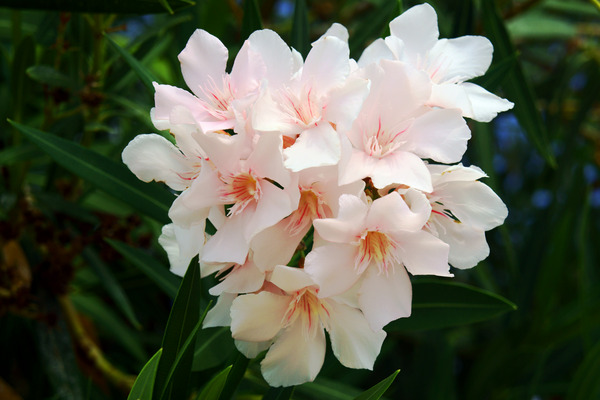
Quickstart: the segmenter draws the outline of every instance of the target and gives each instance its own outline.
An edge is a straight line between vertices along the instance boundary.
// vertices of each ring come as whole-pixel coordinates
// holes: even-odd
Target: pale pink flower
[[[460,269],[471,268],[489,255],[489,248],[486,241],[485,232],[502,224],[508,214],[507,208],[498,196],[486,185],[478,180],[487,176],[482,170],[475,166],[465,167],[460,164],[455,166],[429,165],[433,182],[433,192],[427,195],[432,207],[432,212],[425,229],[450,245],[449,261],[452,266]]]
[[[233,302],[231,308],[231,329],[237,345],[246,353],[255,353],[256,349],[249,349],[248,341],[262,348],[271,345],[261,365],[261,371],[266,381],[272,386],[292,386],[314,380],[322,366],[326,350],[325,329],[329,333],[333,351],[343,365],[353,368],[372,368],[386,334],[383,330],[372,331],[360,310],[338,301],[334,298],[326,298],[319,296],[319,288],[304,270],[285,266],[276,266],[269,281],[279,289],[238,296]]]
[[[297,70],[297,58],[293,52],[280,44],[276,46],[280,50],[278,54],[268,53],[273,57],[277,57],[277,62],[269,63],[266,90],[253,106],[252,127],[259,132],[270,132],[284,135],[286,147],[284,151],[286,167],[294,171],[312,167],[338,164],[340,157],[340,143],[336,128],[346,128],[350,126],[368,92],[368,81],[351,74],[351,66],[345,28],[335,24],[323,37],[316,41],[301,68]],[[259,47],[256,41],[260,36],[249,38],[252,48]],[[263,52],[259,52],[264,60],[270,58]]]
[[[401,184],[427,191],[432,190],[430,175],[423,158],[427,158],[446,163],[459,162],[465,150],[471,133],[458,110],[432,109],[425,105],[431,93],[431,85],[426,75],[399,62],[382,60],[381,63],[368,65],[363,72],[365,77],[371,80],[371,90],[350,130],[344,132],[349,141],[344,141],[342,157],[340,164],[340,183],[345,184],[364,178],[370,177],[375,187],[380,188],[393,184]]]
[[[347,195],[340,196],[340,210],[337,218],[314,220],[315,231],[324,242],[321,246],[315,247],[306,257],[305,268],[321,288],[320,295],[327,297],[340,294],[348,290],[360,280],[359,305],[373,330],[378,330],[394,319],[410,316],[412,292],[410,282],[405,267],[413,275],[427,274],[450,276],[448,262],[448,245],[422,229],[428,219],[431,208],[425,199],[418,207],[409,208],[398,193],[393,192],[368,204],[358,197]]]
[[[390,24],[391,35],[384,40],[378,39],[364,51],[358,65],[363,66],[381,59],[391,59],[403,61],[415,68],[426,72],[433,85],[431,97],[428,103],[433,106],[445,108],[460,108],[464,116],[483,122],[489,122],[500,112],[507,111],[513,107],[513,103],[499,97],[474,84],[465,81],[484,74],[492,62],[493,46],[487,38],[480,36],[464,36],[452,39],[438,39],[439,35],[436,12],[430,5],[425,3],[411,8],[393,20]]]
[[[283,165],[281,137],[276,135],[261,136],[248,156],[244,158],[249,151],[245,137],[214,134],[199,134],[195,136],[208,155],[210,163],[194,181],[182,202],[187,210],[193,212],[216,206],[221,207],[228,205],[227,216],[224,223],[206,244],[203,254],[203,262],[232,262],[243,265],[248,253],[250,240],[259,232],[275,224],[292,212],[298,204],[297,187],[290,186],[291,180],[290,173]]]
[[[151,113],[153,122],[158,129],[169,129],[176,134],[182,125],[198,125],[205,131],[213,131],[234,128],[237,118],[245,118],[244,109],[259,92],[260,83],[267,69],[259,55],[250,48],[250,43],[246,41],[237,55],[230,74],[226,72],[228,50],[218,39],[205,31],[198,29],[193,33],[184,49],[179,55],[183,77],[192,93],[173,86],[155,84],[155,106]],[[238,110],[236,110],[236,103],[241,103]]]

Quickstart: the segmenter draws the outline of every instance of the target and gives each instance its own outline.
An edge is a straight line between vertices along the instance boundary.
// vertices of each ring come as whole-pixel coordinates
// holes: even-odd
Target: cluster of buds
[[[507,215],[506,207],[490,188],[478,180],[486,175],[478,167],[459,165],[471,134],[464,117],[486,122],[514,105],[467,80],[484,74],[491,62],[493,49],[488,39],[479,36],[439,39],[436,12],[425,3],[408,10],[390,23],[390,36],[371,43],[357,62],[349,57],[348,30],[337,23],[315,42],[305,60],[271,30],[253,32],[237,54],[230,73],[226,72],[228,50],[216,37],[197,29],[179,56],[183,76],[192,93],[169,85],[157,85],[152,120],[157,129],[170,131],[177,145],[157,134],[138,135],[123,151],[123,160],[141,181],[159,180],[178,193],[168,213],[173,223],[165,226],[159,241],[168,254],[172,272],[182,276],[193,258],[199,256],[202,277],[215,273],[220,282],[208,291],[219,299],[205,320],[204,326],[230,326],[238,350],[251,358],[268,349],[260,365],[265,379],[272,386],[291,386],[314,380],[324,362],[327,330],[334,354],[346,367],[371,369],[386,335],[383,326],[396,319],[410,316],[412,295],[409,275],[452,276],[450,268],[471,268],[489,254],[484,232],[501,224]],[[206,234],[207,219],[216,229],[213,235]]]

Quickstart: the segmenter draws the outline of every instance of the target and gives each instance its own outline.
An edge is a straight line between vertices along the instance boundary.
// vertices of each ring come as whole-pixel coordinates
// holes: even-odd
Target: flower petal
[[[463,82],[472,78],[483,75],[489,67],[492,61],[493,47],[490,41],[486,38],[482,36],[462,36],[454,39],[441,39],[434,45],[429,54],[430,62],[435,65],[429,66],[439,73],[431,77],[434,82],[441,83],[452,83]]]
[[[285,167],[294,172],[296,172],[307,168],[338,164],[341,156],[341,147],[340,140],[336,131],[329,124],[325,123],[304,131],[292,146],[284,150],[285,162]]]
[[[452,109],[432,109],[427,112],[416,119],[410,128],[405,134],[407,142],[406,149],[411,151],[415,154],[422,158],[429,158],[442,163],[452,163],[460,161],[467,147],[467,141],[471,138],[471,133],[465,121],[461,116],[460,111]]]
[[[359,293],[359,305],[372,330],[379,331],[390,322],[400,318],[410,316],[411,312],[412,290],[410,280],[406,271],[403,267],[397,267],[392,273],[388,274],[378,273],[377,268],[370,267],[366,270]]]
[[[218,297],[217,302],[208,312],[202,324],[203,328],[217,327],[222,326],[231,326],[231,319],[230,312],[231,306],[234,300],[237,296],[237,294],[224,292]]]
[[[476,85],[468,82],[460,84],[442,84],[433,86],[432,95],[429,101],[429,105],[445,108],[457,108],[461,109],[463,116],[482,122],[488,122],[495,118],[498,113],[512,109],[514,104],[507,100],[499,97]]]
[[[218,38],[201,29],[197,29],[192,35],[188,41],[183,51],[179,54],[178,58],[181,63],[182,74],[186,83],[193,93],[200,98],[204,98],[205,94],[202,88],[210,87],[214,85],[220,86],[225,73],[228,56],[228,51]]]
[[[325,298],[340,294],[351,288],[361,276],[356,273],[354,266],[356,262],[356,250],[354,246],[345,244],[331,244],[315,248],[306,256],[304,268],[313,279],[320,286],[319,297]]]
[[[448,259],[449,247],[448,245],[430,233],[423,231],[416,232],[397,234],[397,240],[399,243],[399,252],[401,255],[401,259],[407,270],[413,275],[422,275],[453,276],[449,271]]]
[[[316,284],[308,273],[302,268],[294,268],[282,265],[277,265],[274,269],[271,276],[270,281],[271,282],[286,292],[294,292],[303,288],[313,286]]]
[[[323,365],[326,347],[324,329],[317,329],[315,337],[308,340],[303,332],[301,320],[297,320],[296,322],[284,330],[271,347],[261,364],[261,369],[263,376],[270,386],[276,387],[281,386],[290,386],[297,385],[314,380]]]
[[[373,331],[361,311],[333,301],[328,301],[327,306],[330,312],[329,327],[329,333],[333,352],[343,365],[350,368],[364,368],[372,370],[375,360],[379,353],[386,334],[383,330]]]
[[[399,38],[404,42],[406,51],[416,56],[418,54],[424,54],[432,48],[437,41],[439,36],[437,21],[437,15],[433,7],[425,3],[411,8],[396,18],[389,24],[391,35]]]
[[[313,88],[320,94],[326,93],[331,89],[343,83],[347,77],[350,71],[348,43],[334,36],[326,36],[316,41],[306,58],[302,72],[301,83]]]
[[[233,302],[231,309],[231,329],[233,338],[239,340],[259,342],[271,340],[281,329],[281,324],[290,300],[290,296],[282,296],[263,291],[257,294],[249,294],[238,296]]]
[[[268,349],[271,345],[272,341],[258,342],[252,342],[239,340],[235,340],[234,342],[237,349],[248,358],[252,359],[256,357],[261,352]]]
[[[122,153],[122,160],[139,179],[145,182],[155,181],[164,182],[170,187],[175,190],[181,191],[186,189],[190,184],[189,180],[185,179],[184,175],[192,170],[193,168],[181,151],[165,138],[156,134],[142,134],[135,137],[125,148]]]

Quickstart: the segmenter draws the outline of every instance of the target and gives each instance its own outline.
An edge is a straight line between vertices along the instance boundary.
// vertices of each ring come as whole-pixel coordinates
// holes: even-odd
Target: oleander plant
[[[600,3],[596,0],[403,1],[399,0],[141,0],[121,1],[6,0],[0,3],[0,307],[0,399],[228,400],[233,399],[592,399],[600,397],[600,255],[598,250],[600,193]]]

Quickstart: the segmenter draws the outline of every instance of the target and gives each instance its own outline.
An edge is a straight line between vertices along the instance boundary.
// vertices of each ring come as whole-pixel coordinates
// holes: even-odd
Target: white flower
[[[448,245],[422,229],[428,219],[431,208],[425,198],[420,206],[410,210],[398,193],[393,192],[368,204],[357,197],[345,194],[340,197],[340,210],[337,218],[319,219],[314,222],[315,230],[324,241],[322,245],[315,248],[306,256],[305,268],[321,288],[320,295],[327,297],[344,293],[359,281],[359,305],[373,330],[378,330],[394,319],[410,316],[412,292],[406,269],[413,274],[430,274],[450,277],[448,262]]]
[[[415,68],[426,72],[433,83],[430,105],[445,108],[459,108],[464,116],[483,122],[489,122],[500,112],[507,111],[513,107],[513,103],[497,96],[474,84],[465,81],[483,75],[488,68],[492,60],[493,46],[487,38],[480,36],[464,36],[453,39],[438,39],[439,35],[436,12],[428,3],[412,7],[390,23],[390,35],[384,40],[378,39],[365,50],[358,63],[361,67],[383,59],[393,59],[405,62]]]
[[[383,330],[372,331],[359,310],[333,298],[318,297],[319,288],[302,269],[278,266],[274,270],[270,281],[280,289],[278,293],[267,291],[239,296],[233,300],[231,308],[231,330],[239,349],[247,353],[249,349],[248,342],[264,347],[272,343],[261,365],[262,375],[271,386],[291,386],[314,380],[323,365],[326,347],[324,330],[328,330],[334,353],[343,365],[353,368],[372,368],[386,334]]]

